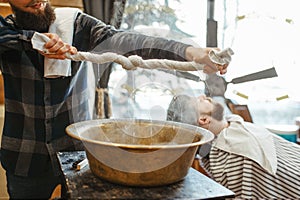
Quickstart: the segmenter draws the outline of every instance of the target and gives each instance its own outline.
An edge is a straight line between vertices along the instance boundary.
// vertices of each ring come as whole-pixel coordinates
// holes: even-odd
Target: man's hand
[[[74,47],[68,44],[63,42],[60,37],[56,34],[50,33],[43,33],[51,39],[43,46],[49,51],[47,53],[43,52],[39,52],[43,55],[48,58],[61,59],[65,59],[66,57],[66,53],[73,55],[77,53],[77,49]]]
[[[220,51],[220,49],[218,48],[202,48],[188,47],[186,50],[186,59],[189,61],[193,61],[201,64],[205,64],[203,71],[203,72],[208,74],[217,72],[218,70],[222,76],[224,74],[228,71],[227,70],[228,64],[222,65],[217,64],[212,62],[209,57],[208,55],[209,53],[212,49]]]

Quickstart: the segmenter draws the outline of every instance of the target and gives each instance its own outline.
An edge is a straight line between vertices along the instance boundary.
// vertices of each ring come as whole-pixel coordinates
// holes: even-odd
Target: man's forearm
[[[103,51],[110,51],[127,56],[132,55],[138,55],[145,59],[163,59],[178,60],[182,61],[185,60],[185,50],[189,45],[178,42],[171,40],[143,35],[138,33],[131,32],[127,32],[119,32],[115,34],[99,45],[99,49]]]

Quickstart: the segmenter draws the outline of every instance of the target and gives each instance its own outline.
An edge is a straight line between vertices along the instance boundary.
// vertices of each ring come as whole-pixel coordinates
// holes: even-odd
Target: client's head
[[[170,102],[169,107],[167,113],[167,120],[185,123],[202,127],[209,130],[215,134],[218,134],[221,130],[227,126],[227,122],[223,120],[224,112],[224,107],[219,103],[215,101],[211,98],[202,95],[198,97],[193,97],[185,95],[178,95],[173,97],[172,101]]]

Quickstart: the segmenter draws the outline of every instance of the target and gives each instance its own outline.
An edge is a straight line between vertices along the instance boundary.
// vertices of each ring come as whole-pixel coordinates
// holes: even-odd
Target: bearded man
[[[124,55],[139,55],[145,59],[160,58],[183,61],[194,61],[205,65],[205,72],[210,73],[218,71],[216,65],[209,60],[208,53],[212,48],[197,48],[181,43],[161,38],[151,37],[135,33],[120,31],[111,26],[105,24],[101,21],[84,13],[77,9],[66,9],[72,13],[63,17],[64,12],[59,12],[61,8],[53,9],[48,0],[2,0],[2,2],[9,3],[14,14],[8,16],[1,24],[0,42],[1,70],[3,75],[5,87],[5,119],[1,147],[1,164],[6,171],[8,192],[11,198],[18,199],[49,198],[54,188],[62,182],[62,176],[56,153],[60,151],[82,149],[82,144],[69,137],[65,132],[65,127],[76,121],[91,119],[90,115],[85,113],[89,108],[89,95],[90,89],[87,84],[89,67],[84,67],[85,62],[70,62],[70,75],[47,78],[43,75],[47,64],[45,56],[56,58],[64,58],[63,52],[74,52],[76,48],[81,51],[91,51],[97,49],[97,53],[109,51]],[[66,26],[59,32],[55,32],[61,37],[64,32],[68,33],[71,47],[66,45],[61,49],[47,44],[52,48],[49,55],[33,49],[30,41],[35,31],[45,33],[57,26]],[[61,23],[58,19],[67,18],[73,20],[68,24]],[[227,64],[218,68],[222,75],[226,72]]]

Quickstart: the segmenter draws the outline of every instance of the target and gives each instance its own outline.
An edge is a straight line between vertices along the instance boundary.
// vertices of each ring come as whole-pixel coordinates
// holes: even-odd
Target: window
[[[264,124],[278,123],[285,124],[295,124],[295,117],[300,116],[300,95],[298,91],[300,66],[300,58],[297,53],[300,45],[300,15],[297,9],[297,0],[274,1],[270,0],[253,0],[249,1],[241,0],[215,0],[214,18],[218,23],[218,47],[223,48],[231,47],[235,53],[228,72],[224,77],[226,89],[224,96],[242,104],[248,104],[254,122]],[[206,46],[207,0],[128,0],[121,28],[140,32],[157,36],[161,36],[200,46]],[[160,109],[161,113],[165,112],[166,107],[172,95],[185,91],[187,94],[198,95],[204,92],[206,85],[202,82],[189,81],[155,70],[143,70],[132,72],[126,71],[117,66],[111,76],[110,87],[116,88],[117,86],[122,89],[114,89],[115,101],[122,101],[126,102],[124,114],[130,117],[140,117],[141,112],[147,113],[150,118],[151,109]],[[235,84],[230,83],[232,79],[271,68],[275,67],[278,77]],[[200,72],[195,73],[205,81],[206,75]],[[147,95],[157,91],[157,95]],[[124,100],[129,98],[131,102]],[[125,98],[117,98],[123,96]]]
[[[125,71],[119,66],[115,66],[114,70],[111,75],[109,85],[112,89],[113,107],[113,117],[128,117],[152,119],[165,120],[167,108],[172,98],[175,94],[184,93],[192,95],[198,95],[204,92],[205,85],[204,82],[197,82],[172,75],[173,71],[168,72],[157,70],[147,70],[139,69],[132,71]],[[153,36],[159,36],[180,41],[186,43],[190,43],[197,45],[205,46],[206,30],[206,0],[127,0],[121,28],[122,29],[134,31]],[[194,73],[205,81],[205,75],[199,71]]]
[[[300,116],[300,95],[298,87],[300,85],[299,72],[300,58],[297,53],[300,42],[299,38],[300,32],[300,15],[297,6],[297,0],[278,1],[266,0],[263,1],[257,0],[246,1],[242,0],[216,0],[215,18],[219,23],[218,38],[219,46],[222,47],[230,46],[235,52],[229,71],[225,77],[227,82],[237,77],[274,67],[277,71],[278,77],[239,84],[228,84],[226,97],[233,99],[242,104],[248,104],[249,108],[252,113],[254,122],[263,124],[270,123],[295,124],[295,117]],[[249,99],[247,99],[235,94],[245,94]]]

